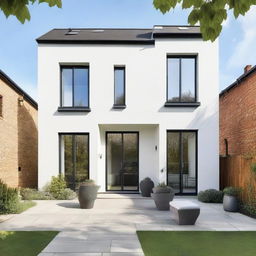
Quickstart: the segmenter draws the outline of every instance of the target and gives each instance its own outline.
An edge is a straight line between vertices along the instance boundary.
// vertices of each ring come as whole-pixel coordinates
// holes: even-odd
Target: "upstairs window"
[[[3,98],[0,94],[0,117],[3,117]]]
[[[125,108],[125,67],[114,67],[114,108]]]
[[[196,102],[196,56],[168,56],[167,59],[167,103],[191,103]]]
[[[61,107],[64,108],[79,108],[77,109],[89,108],[89,67],[85,66],[64,66],[62,67],[61,68]]]

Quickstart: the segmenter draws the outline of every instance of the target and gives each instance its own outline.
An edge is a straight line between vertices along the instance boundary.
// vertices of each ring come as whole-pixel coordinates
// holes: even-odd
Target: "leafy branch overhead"
[[[36,2],[40,4],[41,3],[47,3],[50,7],[55,6],[59,7],[60,9],[62,6],[62,0],[0,0],[0,9],[2,10],[6,17],[10,17],[8,16],[13,15],[22,23],[23,23],[27,20],[30,20],[30,13],[28,7],[29,4],[33,4]]]
[[[256,5],[256,0],[153,0],[154,7],[162,12],[163,14],[175,8],[180,3],[183,9],[191,9],[188,19],[188,24],[193,25],[199,23],[202,35],[204,40],[209,40],[214,41],[220,34],[222,30],[222,25],[223,21],[227,19],[227,11],[231,10],[236,18],[240,15],[245,15],[249,10],[251,6]]]

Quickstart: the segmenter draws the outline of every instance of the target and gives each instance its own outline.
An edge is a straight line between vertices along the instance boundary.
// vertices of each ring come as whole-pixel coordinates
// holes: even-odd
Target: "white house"
[[[211,43],[202,40],[199,27],[177,26],[156,26],[152,29],[54,29],[37,39],[38,45],[39,124],[39,188],[43,187],[53,176],[63,173],[70,187],[75,188],[79,182],[89,178],[94,180],[101,186],[100,191],[134,192],[139,190],[139,182],[146,177],[150,177],[155,183],[166,182],[175,189],[177,194],[194,194],[203,189],[214,188],[218,189],[219,181],[218,138],[219,134],[218,85],[218,42]]]

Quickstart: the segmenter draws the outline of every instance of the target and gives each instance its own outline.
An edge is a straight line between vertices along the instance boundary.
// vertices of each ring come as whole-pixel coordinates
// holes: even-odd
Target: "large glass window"
[[[74,189],[74,190],[78,188],[80,182],[82,182],[89,178],[89,134],[60,134],[60,145],[61,173],[63,173],[67,182],[69,188]]]
[[[89,107],[89,67],[61,67],[61,84],[62,82],[61,89],[62,93],[61,98],[61,106],[64,107]]]
[[[114,106],[125,106],[125,67],[114,67]]]
[[[196,56],[187,56],[179,57],[180,56],[169,57],[168,55],[167,60],[167,102],[180,102],[187,103],[196,101]]]
[[[195,194],[197,187],[197,173],[196,169],[197,155],[197,135],[196,131],[168,131],[167,134],[167,177],[168,185],[174,188],[175,192],[178,194]]]

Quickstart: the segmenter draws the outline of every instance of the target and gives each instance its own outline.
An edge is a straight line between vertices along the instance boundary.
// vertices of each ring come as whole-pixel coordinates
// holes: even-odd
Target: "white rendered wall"
[[[101,185],[101,189],[105,190],[105,133],[107,125],[111,126],[110,131],[130,129],[140,132],[140,179],[149,176],[157,182],[166,180],[166,129],[193,129],[198,130],[198,191],[209,188],[218,188],[219,179],[218,122],[218,43],[203,42],[199,39],[165,39],[156,41],[155,45],[144,46],[90,45],[38,45],[38,76],[39,98],[39,187],[41,188],[53,175],[57,175],[59,171],[59,157],[58,132],[90,132],[90,178],[95,179]],[[163,106],[166,100],[166,54],[198,54],[198,100],[202,105],[197,108],[167,108]],[[57,109],[60,101],[60,64],[77,64],[88,63],[90,67],[90,113],[59,113]],[[113,110],[114,94],[114,65],[126,65],[126,102],[127,108],[123,110]],[[159,147],[156,153],[154,143]],[[130,128],[126,124],[135,125]],[[154,133],[154,139],[150,136]],[[103,154],[100,160],[99,154]]]

